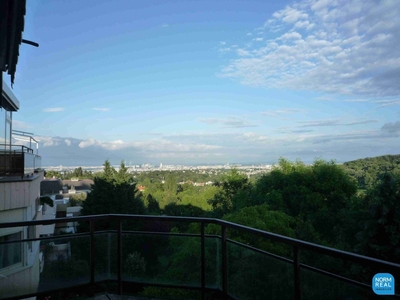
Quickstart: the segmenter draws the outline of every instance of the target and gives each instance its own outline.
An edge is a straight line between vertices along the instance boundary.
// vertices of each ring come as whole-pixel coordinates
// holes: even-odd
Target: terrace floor
[[[101,295],[98,295],[94,297],[86,299],[89,300],[159,300],[155,298],[141,297],[128,296],[111,294],[105,294]]]

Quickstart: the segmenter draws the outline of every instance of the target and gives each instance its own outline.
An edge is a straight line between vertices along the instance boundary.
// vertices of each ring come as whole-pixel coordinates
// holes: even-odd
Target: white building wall
[[[40,197],[40,183],[43,179],[43,172],[40,172],[35,179],[28,181],[0,182],[0,223],[38,220],[42,220],[42,213],[38,204],[38,197]],[[40,249],[40,241],[35,242],[24,242],[22,248],[22,262],[2,269],[0,269],[0,298],[32,293],[36,292],[39,283],[40,275],[39,261]],[[18,232],[21,232],[21,239],[28,238],[28,227],[23,227],[5,228],[0,230],[0,237],[6,235]],[[29,236],[29,238],[39,237],[41,226],[35,226],[33,232],[35,236]]]

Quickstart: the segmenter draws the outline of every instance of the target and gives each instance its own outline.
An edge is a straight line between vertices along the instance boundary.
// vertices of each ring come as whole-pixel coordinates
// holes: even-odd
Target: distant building
[[[41,195],[53,195],[63,193],[63,185],[61,179],[46,179],[42,181],[40,185],[40,191]]]
[[[91,190],[91,187],[94,183],[94,181],[90,179],[74,180],[70,179],[72,180],[62,180],[62,185],[72,187],[70,188],[77,192],[87,192]]]

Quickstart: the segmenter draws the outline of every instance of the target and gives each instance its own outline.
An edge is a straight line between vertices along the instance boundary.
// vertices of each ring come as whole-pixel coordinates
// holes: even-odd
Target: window
[[[4,268],[20,263],[22,263],[22,244],[19,242],[15,242],[17,243],[0,244],[0,269]],[[21,232],[16,232],[18,233],[15,233],[3,236],[0,237],[0,242],[8,242],[17,241],[21,240]]]

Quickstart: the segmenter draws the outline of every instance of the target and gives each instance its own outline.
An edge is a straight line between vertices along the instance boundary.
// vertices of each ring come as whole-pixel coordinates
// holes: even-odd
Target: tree
[[[82,206],[82,215],[111,214],[143,214],[145,211],[145,206],[137,191],[135,182],[132,176],[128,173],[123,161],[118,172],[111,166],[107,159],[104,164],[104,171],[101,177],[95,177],[91,192],[88,195]],[[95,226],[98,227],[108,229],[109,224],[106,222]]]
[[[252,204],[267,203],[271,209],[281,211],[306,223],[309,222],[317,231],[321,237],[333,245],[337,242],[337,229],[339,225],[337,221],[340,213],[357,193],[357,187],[353,179],[340,167],[333,161],[329,162],[317,159],[314,164],[308,166],[299,161],[293,163],[284,159],[280,159],[278,167],[268,174],[264,175],[255,185],[251,198]]]
[[[238,205],[242,200],[247,198],[246,193],[250,185],[247,176],[242,174],[235,168],[229,171],[229,173],[222,177],[222,181],[216,184],[221,187],[221,190],[215,194],[213,198],[207,201],[211,205],[212,205],[214,213],[216,217],[221,217],[225,214],[235,210],[239,206],[244,206],[242,205]]]
[[[45,177],[47,178],[51,178],[55,177],[56,178],[60,178],[62,177],[60,173],[56,171],[52,170],[47,171],[45,173]]]
[[[147,210],[149,214],[153,214],[158,215],[160,214],[160,209],[158,201],[150,194],[149,193],[146,197]]]
[[[387,173],[383,175],[375,188],[367,192],[364,201],[366,208],[367,217],[364,221],[364,229],[357,236],[359,243],[356,248],[357,251],[364,255],[370,256],[399,263],[400,261],[400,178]]]

